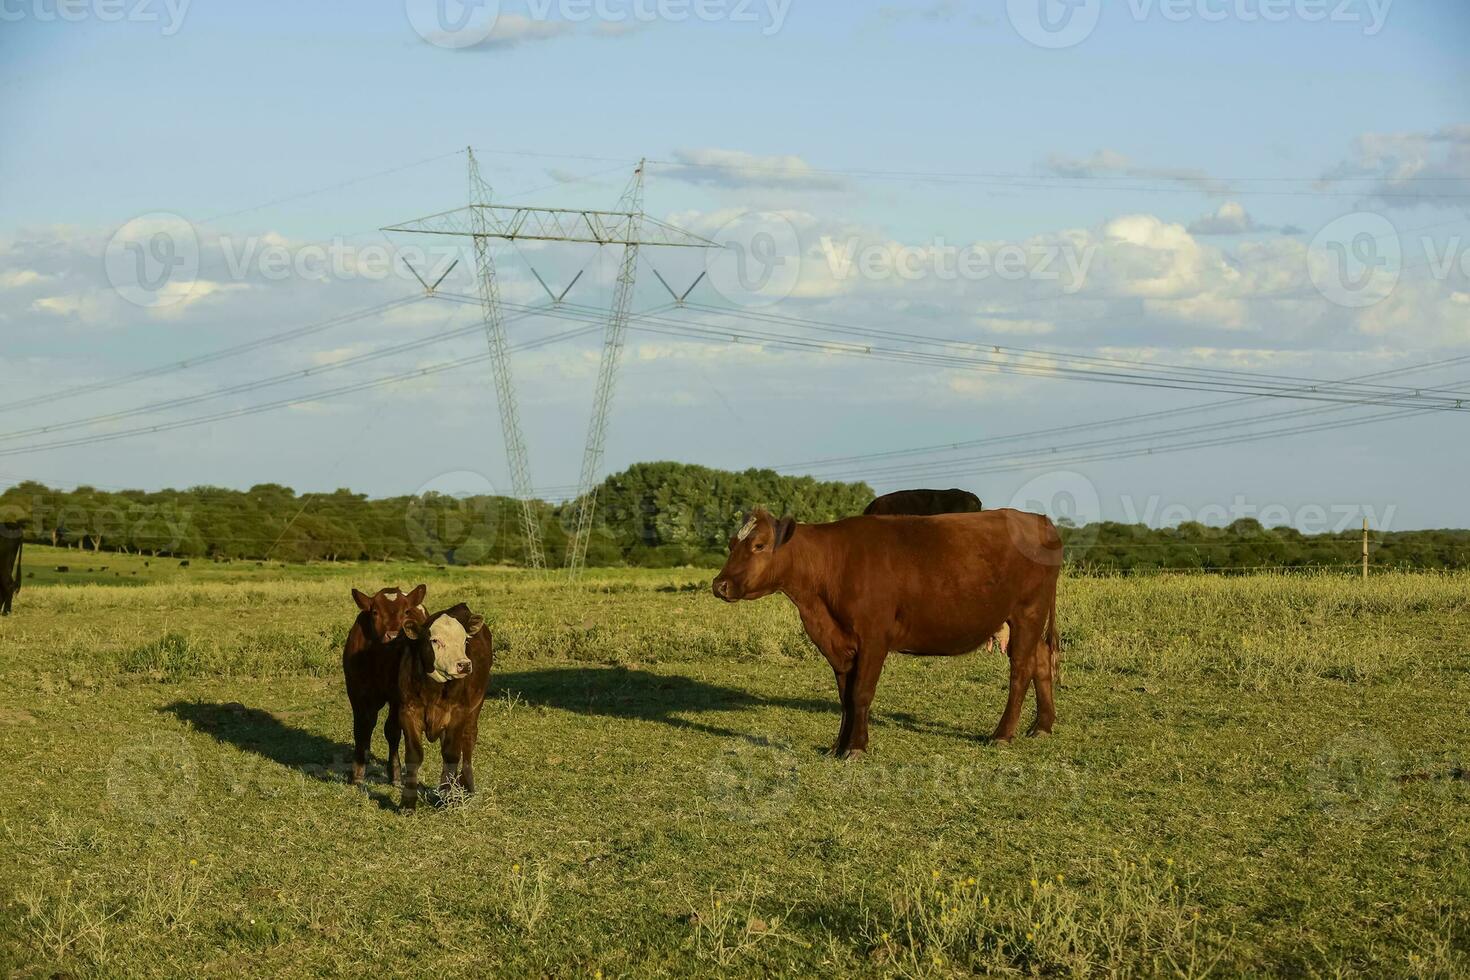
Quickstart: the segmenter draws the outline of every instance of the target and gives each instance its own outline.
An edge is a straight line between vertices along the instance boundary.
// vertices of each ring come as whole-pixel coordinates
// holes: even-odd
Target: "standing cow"
[[[20,522],[0,522],[0,615],[7,615],[11,613],[13,597],[21,587],[22,569],[23,526]]]
[[[457,783],[467,792],[474,792],[472,757],[477,739],[478,721],[489,682],[493,656],[490,630],[483,628],[483,619],[463,603],[428,617],[419,612],[404,623],[405,649],[399,664],[399,718],[406,744],[406,762],[402,792],[402,807],[411,809],[417,804],[419,772],[424,756],[423,740],[440,741],[443,767],[440,783],[441,793]]]
[[[382,730],[388,745],[387,774],[390,782],[397,782],[399,775],[398,667],[402,646],[399,638],[407,618],[414,612],[421,612],[421,605],[426,595],[426,586],[422,584],[410,592],[395,588],[385,588],[370,596],[353,588],[352,596],[360,611],[344,643],[343,666],[346,688],[353,715],[354,757],[351,781],[356,784],[363,780],[372,736],[379,711],[386,705],[389,711]]]
[[[1028,687],[1036,687],[1037,714],[1030,732],[1050,733],[1055,720],[1052,677],[1060,646],[1055,611],[1056,590],[1062,559],[1062,543],[1054,524],[1044,516],[1009,509],[927,517],[854,517],[827,524],[800,524],[788,516],[778,521],[758,508],[730,541],[730,556],[713,583],[713,594],[729,603],[782,592],[796,605],[807,634],[833,668],[843,715],[834,753],[856,759],[867,749],[869,710],[885,659],[891,651],[921,655],[957,655],[974,651],[1006,624],[1011,628],[1009,694],[993,738],[1007,742],[1015,736]]]

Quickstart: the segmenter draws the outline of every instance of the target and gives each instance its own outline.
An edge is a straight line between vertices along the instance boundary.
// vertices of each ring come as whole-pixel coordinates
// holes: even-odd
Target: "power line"
[[[389,301],[229,347],[157,366],[99,382],[94,382],[0,404],[0,412],[25,408],[104,390],[221,360],[318,333],[334,327],[383,313],[425,299],[421,293],[405,298]]]
[[[49,443],[0,450],[0,457],[57,449],[92,445],[140,435],[171,431],[178,429],[256,414],[280,408],[309,403],[434,375],[487,361],[492,355],[486,353],[368,381],[351,384],[306,395],[282,399],[214,414],[135,428],[112,433],[106,433]],[[508,347],[512,351],[531,350],[590,333],[601,325],[578,327],[552,336]]]

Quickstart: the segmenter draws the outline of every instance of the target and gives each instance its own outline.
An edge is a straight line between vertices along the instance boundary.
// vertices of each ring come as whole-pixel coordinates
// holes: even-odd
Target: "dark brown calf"
[[[877,497],[862,512],[867,515],[894,515],[927,516],[948,513],[963,513],[978,512],[983,509],[981,501],[973,492],[954,488],[948,490],[918,489],[897,491]]]
[[[490,630],[483,628],[483,619],[463,603],[429,616],[411,617],[404,627],[405,643],[399,665],[399,718],[406,743],[406,762],[402,792],[402,807],[411,809],[417,804],[419,772],[424,756],[423,739],[440,742],[443,766],[439,787],[442,793],[457,783],[467,792],[475,791],[472,758],[478,732],[478,721],[489,682],[493,656]]]
[[[399,777],[398,665],[403,646],[400,636],[406,618],[420,607],[426,595],[426,586],[421,584],[409,593],[387,587],[371,597],[353,588],[352,596],[360,610],[344,644],[343,665],[346,688],[353,715],[354,759],[351,781],[355,784],[363,780],[372,736],[379,711],[387,704],[388,712],[383,731],[388,747],[387,776],[394,783]]]
[[[1055,606],[1063,543],[1047,517],[1006,509],[979,513],[915,517],[860,516],[825,524],[799,524],[789,517],[777,521],[758,509],[730,542],[730,556],[713,585],[714,594],[728,603],[782,592],[797,606],[806,632],[834,669],[843,718],[834,752],[847,758],[861,755],[867,748],[869,711],[885,659],[890,651],[921,655],[958,655],[978,649],[1006,623],[1010,628],[1008,701],[993,738],[1007,742],[1015,736],[1028,686],[1036,687],[1037,713],[1031,732],[1050,732],[1056,719],[1051,678],[1059,645]]]
[[[0,615],[10,615],[13,598],[20,588],[22,573],[23,525],[18,522],[0,523]]]

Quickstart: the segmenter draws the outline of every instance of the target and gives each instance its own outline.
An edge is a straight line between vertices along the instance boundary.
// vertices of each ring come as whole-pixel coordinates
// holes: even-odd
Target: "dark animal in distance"
[[[867,749],[869,711],[885,659],[890,652],[947,656],[973,652],[1007,623],[1011,630],[1009,691],[1006,705],[993,737],[1006,742],[1015,736],[1028,687],[1035,686],[1037,711],[1031,733],[1050,733],[1055,721],[1052,677],[1060,646],[1054,605],[1063,552],[1057,529],[1046,516],[1005,509],[978,513],[912,517],[859,516],[824,524],[800,524],[788,516],[777,520],[758,508],[730,541],[730,555],[712,586],[714,594],[728,603],[782,592],[796,605],[807,634],[834,670],[843,717],[834,752],[852,759]]]
[[[970,491],[953,488],[946,490],[918,489],[897,491],[877,497],[864,510],[864,515],[893,515],[926,516],[949,513],[961,513],[980,512],[982,508],[981,500]]]
[[[424,756],[423,739],[440,742],[443,767],[439,786],[441,793],[457,784],[467,792],[474,792],[473,753],[477,741],[479,717],[488,686],[493,659],[491,635],[482,618],[462,603],[432,615],[414,614],[404,623],[404,651],[399,663],[399,718],[407,747],[401,803],[406,810],[417,804],[419,772]]]
[[[22,575],[23,527],[20,522],[0,522],[0,614],[7,615],[11,613],[14,594],[20,590]]]
[[[421,584],[409,593],[397,588],[385,588],[370,596],[353,588],[352,595],[360,611],[344,643],[343,668],[346,688],[353,715],[354,759],[351,781],[355,784],[363,780],[373,732],[379,711],[386,705],[388,712],[383,731],[388,744],[387,776],[394,783],[399,777],[398,667],[401,650],[400,634],[406,619],[419,608],[426,595],[426,586]]]

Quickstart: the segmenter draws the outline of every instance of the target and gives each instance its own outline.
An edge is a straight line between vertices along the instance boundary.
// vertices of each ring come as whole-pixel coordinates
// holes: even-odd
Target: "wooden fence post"
[[[1361,568],[1362,580],[1366,583],[1368,576],[1369,555],[1368,538],[1368,521],[1366,517],[1363,519],[1362,532]]]

